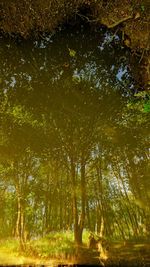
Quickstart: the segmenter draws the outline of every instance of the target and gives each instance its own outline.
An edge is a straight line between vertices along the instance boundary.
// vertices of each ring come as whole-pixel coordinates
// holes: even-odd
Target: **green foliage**
[[[143,108],[143,112],[148,113],[150,113],[150,100],[147,100],[145,104],[144,102]]]
[[[130,100],[127,105],[128,108],[142,113],[149,113],[150,111],[150,95],[149,91],[143,91],[139,92],[134,95],[134,99]]]
[[[38,125],[38,121],[35,119],[34,118],[32,113],[26,110],[24,106],[18,105],[17,105],[13,107],[8,109],[7,113],[12,116],[13,119],[15,123],[18,123],[21,127],[24,124],[28,124],[32,126],[37,127]]]
[[[75,57],[76,55],[76,51],[72,49],[68,48],[70,57]]]
[[[19,241],[15,239],[11,238],[7,238],[5,239],[1,239],[0,242],[0,251],[4,251],[11,254],[13,253],[17,255],[17,254],[19,250]]]
[[[74,242],[74,236],[73,232],[68,230],[69,231],[51,232],[44,237],[36,240],[30,241],[27,245],[26,253],[32,255],[32,253],[42,258],[65,258],[67,254],[69,257],[73,257],[76,248]],[[86,246],[88,243],[89,231],[84,230],[83,235],[83,241]]]
[[[54,232],[50,233],[46,236],[37,240],[31,241],[30,242],[30,246],[31,254],[33,250],[35,254],[43,258],[48,257],[55,257],[59,258],[61,255],[61,257],[65,257],[66,253],[72,255],[74,254],[75,250],[75,248],[73,240],[73,232],[69,231],[64,231],[66,232]],[[30,253],[30,250],[29,252],[27,247],[27,253]]]
[[[144,235],[140,229],[140,223],[144,216],[141,218],[143,207],[133,202],[129,194],[135,195],[149,203],[148,184],[146,177],[147,156],[146,152],[147,140],[141,124],[146,125],[146,118],[149,111],[149,97],[147,92],[139,92],[126,107],[127,100],[121,96],[114,79],[110,87],[111,80],[109,76],[112,72],[110,62],[105,65],[101,60],[93,46],[92,42],[82,42],[80,50],[78,48],[78,40],[72,39],[77,42],[73,46],[76,50],[70,49],[66,59],[66,48],[68,50],[68,43],[63,46],[58,54],[59,42],[56,51],[51,49],[40,49],[33,47],[32,56],[34,63],[28,72],[28,66],[23,59],[23,66],[20,62],[18,74],[18,64],[24,56],[22,47],[17,58],[13,62],[9,52],[4,61],[4,80],[11,84],[12,66],[15,62],[14,73],[17,83],[6,91],[4,86],[3,90],[5,94],[2,112],[3,117],[2,128],[0,172],[3,181],[0,199],[2,219],[0,221],[1,237],[3,237],[3,225],[7,230],[6,237],[18,230],[18,215],[20,216],[19,227],[27,238],[26,251],[28,255],[44,258],[57,257],[63,257],[67,254],[75,255],[74,231],[62,231],[66,229],[81,228],[83,222],[84,228],[94,231],[104,230],[104,236],[119,240],[136,236],[134,230],[138,228],[140,235]],[[116,58],[112,61],[115,77],[118,72],[120,64]],[[87,245],[89,233],[83,230],[83,243]],[[24,75],[31,78],[24,82]],[[89,44],[89,51],[84,48]],[[124,80],[128,80],[128,76],[124,76]],[[85,40],[90,38],[88,33]],[[77,58],[75,51],[79,51]],[[63,64],[69,61],[68,66]],[[64,69],[60,75],[63,65]],[[108,52],[105,57],[108,59]],[[43,237],[48,232],[47,236]]]
[[[141,4],[141,9],[143,13],[145,11],[145,7],[144,4]]]

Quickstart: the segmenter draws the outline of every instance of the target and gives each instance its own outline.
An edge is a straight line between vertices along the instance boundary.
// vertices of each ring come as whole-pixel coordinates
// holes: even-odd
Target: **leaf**
[[[75,57],[76,55],[76,51],[72,49],[68,48],[69,52],[69,54],[71,57]]]
[[[142,98],[146,97],[147,93],[146,91],[141,91],[133,95],[136,97],[138,97]]]
[[[150,112],[150,100],[148,101],[144,104],[144,107],[143,112],[148,113]]]
[[[144,12],[145,11],[145,7],[142,3],[141,8],[141,10]]]

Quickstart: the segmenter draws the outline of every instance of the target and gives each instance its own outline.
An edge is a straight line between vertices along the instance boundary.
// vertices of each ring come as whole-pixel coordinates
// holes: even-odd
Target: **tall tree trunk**
[[[24,207],[23,207],[20,193],[17,190],[17,218],[16,223],[15,236],[18,240],[19,238],[21,249],[24,249],[25,241],[24,232],[25,234],[25,229],[24,225],[25,227],[24,218]]]
[[[79,221],[79,232],[80,238],[79,236],[80,244],[82,244],[82,235],[85,223],[85,216],[86,200],[86,190],[85,175],[85,165],[84,158],[82,158],[81,161],[81,213]]]
[[[89,204],[87,199],[86,202],[86,210],[87,222],[88,228],[91,232],[91,221],[90,217]]]
[[[96,169],[97,169],[97,177],[98,193],[99,197],[98,200],[100,216],[100,221],[99,234],[102,238],[103,237],[105,230],[105,226],[104,213],[104,209],[103,192],[103,188],[102,181],[103,183],[102,167],[102,161],[101,163],[102,159],[100,158],[99,157],[98,165]]]
[[[104,219],[102,214],[101,219],[100,229],[99,233],[100,237],[103,237],[104,233]]]
[[[18,192],[17,193],[17,217],[16,222],[15,233],[15,237],[18,238],[20,237],[20,225],[21,211],[21,205],[20,196]]]
[[[85,164],[83,156],[81,159],[81,182],[80,186],[81,192],[81,212],[80,217],[78,213],[77,198],[77,193],[76,174],[75,163],[72,157],[71,162],[71,173],[73,189],[73,208],[74,226],[74,238],[75,242],[77,245],[81,245],[82,243],[82,237],[85,221],[85,216],[86,200],[86,196],[85,177]]]
[[[44,232],[48,233],[50,230],[50,219],[51,203],[51,194],[50,179],[50,174],[48,170],[47,179],[47,190],[45,194],[45,215]]]
[[[17,199],[17,215],[15,231],[15,237],[19,239],[21,249],[24,249],[25,240],[24,236],[25,236],[24,232],[25,233],[24,225],[25,221],[24,214],[24,208],[23,197],[21,187],[25,186],[24,185],[23,181],[20,181],[20,177],[18,167],[18,162],[16,162],[14,163],[15,179],[15,184]]]
[[[73,186],[72,191],[73,189],[72,193],[73,207],[73,212],[74,228],[74,239],[76,244],[80,243],[79,242],[79,239],[78,234],[79,236],[78,229],[78,216],[77,201],[76,183],[76,179],[75,164],[73,158],[71,158],[71,170],[72,186]]]

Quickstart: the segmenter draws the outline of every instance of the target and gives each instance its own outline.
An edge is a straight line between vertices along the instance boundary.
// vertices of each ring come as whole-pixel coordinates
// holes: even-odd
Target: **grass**
[[[75,261],[76,248],[74,244],[73,231],[63,231],[59,232],[52,232],[44,237],[33,240],[28,241],[26,245],[26,249],[24,253],[20,251],[19,241],[11,238],[5,239],[0,240],[0,265],[35,264],[35,265],[40,264],[49,265],[50,263],[56,265],[62,263],[74,263]],[[109,261],[115,264],[119,261],[122,262],[126,261],[127,267],[129,263],[136,264],[137,261],[143,264],[149,264],[150,262],[149,252],[150,248],[150,242],[136,242],[131,241],[125,242],[119,241],[117,242],[113,241],[110,246],[109,257]],[[84,229],[83,238],[83,254],[82,256],[90,262],[92,258],[88,258],[87,251],[86,253],[87,248],[89,232]],[[81,250],[82,253],[82,247]]]
[[[5,265],[19,264],[23,264],[24,262],[24,258],[20,256],[19,255],[19,241],[11,238],[6,238],[8,239],[4,239],[0,240],[0,265],[6,266]]]
[[[50,262],[54,263],[58,263],[58,261],[67,262],[74,262],[76,251],[76,247],[74,243],[74,237],[72,231],[63,231],[59,232],[50,232],[47,236],[28,241],[24,252],[21,251],[19,241],[13,238],[9,238],[0,240],[0,265],[29,264],[49,264]],[[87,246],[89,233],[88,231],[84,230],[83,235],[83,242],[85,247]]]
[[[71,231],[62,231],[60,232],[52,232],[45,236],[45,237],[30,241],[27,245],[27,251],[28,255],[34,255],[38,257],[38,256],[44,258],[63,258],[61,259],[67,258],[71,258],[75,254],[76,248],[74,242],[73,232]],[[83,233],[83,243],[86,247],[88,240],[89,232],[85,230]]]
[[[59,258],[61,257],[64,258],[68,255],[70,255],[70,256],[74,254],[76,249],[74,242],[74,236],[72,231],[61,231],[59,232],[51,232],[45,236],[37,239],[31,240],[26,243],[26,249],[24,253],[24,255],[30,256],[34,256],[38,257],[47,258],[51,257],[52,258],[56,257]],[[19,241],[15,239],[11,238],[6,238],[8,239],[4,239],[0,240],[0,250],[1,254],[3,252],[11,254],[15,256],[19,255],[21,253],[19,243]],[[89,233],[88,231],[84,230],[83,235],[83,242],[84,246],[87,246]]]
[[[15,239],[11,238],[6,238],[8,239],[4,239],[0,240],[0,252],[4,251],[5,252],[10,252],[15,255],[17,255],[19,251],[19,241]]]
[[[46,236],[42,238],[39,238],[35,240],[31,240],[26,243],[26,247],[24,252],[23,253],[20,249],[19,241],[15,239],[11,238],[4,239],[0,240],[0,265],[25,264],[31,263],[33,264],[46,263],[46,261],[50,262],[54,260],[54,262],[58,260],[62,260],[64,261],[68,260],[72,258],[76,250],[73,239],[73,234],[70,230],[66,232],[52,232],[50,233]]]

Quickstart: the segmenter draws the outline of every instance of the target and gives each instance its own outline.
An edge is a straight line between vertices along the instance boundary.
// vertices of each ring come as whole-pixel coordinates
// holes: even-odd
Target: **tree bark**
[[[76,176],[75,163],[72,157],[71,162],[71,173],[73,189],[73,208],[74,226],[74,238],[75,242],[78,246],[82,244],[82,237],[85,221],[85,215],[86,201],[86,197],[85,178],[85,164],[83,156],[81,159],[81,181],[80,185],[81,193],[81,212],[80,217],[78,212],[77,197],[77,189]]]
[[[73,208],[73,212],[74,228],[74,239],[76,244],[80,243],[79,242],[78,234],[79,236],[78,229],[78,216],[77,201],[76,183],[76,177],[75,168],[75,164],[73,158],[71,158],[71,173],[72,183],[73,189],[72,187],[73,192],[72,192]]]

